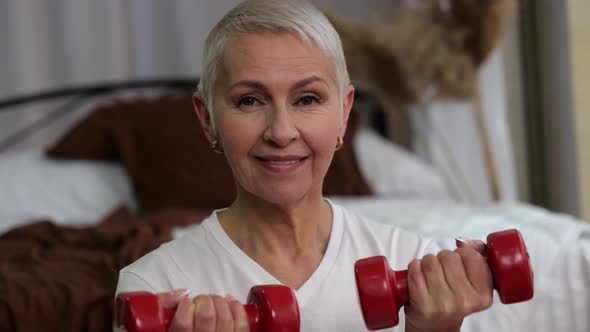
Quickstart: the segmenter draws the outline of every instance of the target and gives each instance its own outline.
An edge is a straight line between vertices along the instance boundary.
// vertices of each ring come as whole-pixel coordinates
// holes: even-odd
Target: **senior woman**
[[[235,178],[237,197],[230,207],[217,211],[182,237],[162,246],[121,271],[117,292],[144,290],[158,293],[186,289],[190,290],[190,296],[175,292],[167,299],[179,305],[171,327],[171,331],[248,331],[246,315],[239,301],[244,302],[251,286],[262,284],[283,284],[295,290],[301,313],[302,331],[366,331],[356,292],[353,265],[359,258],[384,254],[398,268],[409,266],[410,305],[406,308],[405,331],[458,331],[465,316],[489,307],[492,300],[491,274],[482,256],[469,246],[456,250],[424,255],[438,250],[432,242],[393,227],[366,220],[325,199],[322,195],[322,182],[335,152],[341,146],[353,100],[354,89],[349,80],[339,36],[321,12],[308,3],[299,1],[255,0],[241,3],[222,18],[210,33],[205,44],[201,80],[198,93],[194,94],[194,106],[201,125],[214,150],[225,155]]]

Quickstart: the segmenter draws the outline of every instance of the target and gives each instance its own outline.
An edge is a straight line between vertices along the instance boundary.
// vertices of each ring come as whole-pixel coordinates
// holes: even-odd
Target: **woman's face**
[[[346,123],[353,99],[353,87],[349,86],[340,97],[333,67],[329,59],[320,48],[304,43],[297,35],[289,33],[258,33],[244,35],[227,41],[219,74],[214,86],[214,103],[215,133],[211,127],[205,107],[197,95],[195,102],[200,120],[209,138],[220,142],[238,185],[239,194],[249,193],[268,202],[276,204],[286,204],[314,195],[321,196],[322,182],[334,154],[338,136],[344,136]]]

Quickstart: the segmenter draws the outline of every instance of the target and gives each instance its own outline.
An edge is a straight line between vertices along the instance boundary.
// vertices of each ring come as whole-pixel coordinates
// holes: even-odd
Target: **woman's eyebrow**
[[[243,86],[251,88],[257,90],[261,90],[265,92],[269,92],[265,85],[260,82],[252,80],[243,80],[234,83],[229,87],[227,91],[230,91],[239,86]]]
[[[312,83],[317,82],[323,83],[326,87],[330,87],[327,81],[319,76],[314,75],[299,81],[293,85],[293,90],[296,90],[301,88],[307,85]]]
[[[252,80],[242,80],[232,84],[228,89],[228,92],[239,86],[243,86],[258,90],[264,91],[265,93],[269,91],[266,86],[262,83],[258,81]],[[297,82],[293,85],[292,90],[296,90],[315,82],[319,82],[329,87],[329,85],[327,81],[319,76],[315,75],[306,78],[301,80]]]

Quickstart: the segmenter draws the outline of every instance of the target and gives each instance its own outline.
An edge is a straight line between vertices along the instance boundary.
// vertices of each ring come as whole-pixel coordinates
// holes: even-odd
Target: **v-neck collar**
[[[342,211],[340,207],[335,205],[329,200],[325,199],[330,205],[332,212],[332,227],[327,248],[325,253],[316,269],[300,288],[295,291],[300,306],[304,306],[310,297],[323,282],[335,263],[341,242],[342,237],[343,221]],[[228,253],[250,269],[257,272],[271,283],[278,284],[283,284],[239,248],[231,239],[224,230],[219,221],[217,213],[223,210],[217,210],[212,213],[210,221],[203,224],[209,228],[215,238]]]

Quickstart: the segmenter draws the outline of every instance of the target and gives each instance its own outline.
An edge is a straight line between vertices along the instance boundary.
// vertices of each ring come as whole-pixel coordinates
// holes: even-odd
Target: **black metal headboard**
[[[34,103],[67,98],[68,100],[64,103],[47,111],[43,116],[12,134],[4,138],[0,142],[0,152],[4,151],[9,148],[17,144],[34,133],[49,126],[58,120],[74,111],[86,102],[92,97],[102,96],[124,91],[151,89],[176,90],[196,90],[199,79],[195,78],[143,80],[105,83],[75,87],[60,88],[46,91],[40,93],[30,94],[0,100],[0,113],[18,111],[20,107]]]

